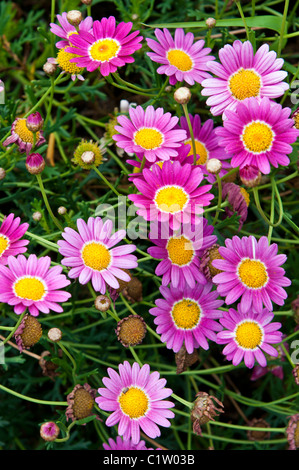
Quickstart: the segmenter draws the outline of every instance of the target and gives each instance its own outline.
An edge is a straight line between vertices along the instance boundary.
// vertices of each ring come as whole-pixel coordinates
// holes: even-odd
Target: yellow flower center
[[[93,44],[90,48],[89,53],[92,59],[101,62],[105,62],[111,60],[117,56],[120,49],[120,45],[118,41],[114,39],[110,38],[106,38],[104,39],[100,39]]]
[[[14,287],[14,291],[16,295],[20,298],[30,300],[37,301],[41,300],[46,292],[46,288],[42,281],[34,277],[23,277],[15,282]]]
[[[189,55],[185,52],[181,50],[175,49],[171,50],[169,50],[167,54],[167,58],[170,64],[174,66],[179,70],[183,72],[190,71],[193,67],[193,61]]]
[[[33,132],[29,131],[26,125],[26,119],[24,118],[19,118],[16,123],[15,126],[14,132],[18,135],[22,142],[29,143],[33,144],[34,139],[33,136]],[[39,139],[40,134],[38,131],[36,134],[36,141],[40,140]]]
[[[172,309],[171,314],[173,318],[175,324],[178,328],[187,330],[192,329],[198,324],[200,317],[201,309],[195,301],[187,299],[183,299],[175,304]]]
[[[90,242],[85,245],[82,250],[81,255],[85,266],[89,267],[94,270],[101,271],[105,269],[109,266],[111,260],[111,256],[109,251],[104,245],[99,242]]]
[[[0,235],[0,257],[1,257],[3,253],[9,246],[9,240],[5,235],[1,234]]]
[[[177,238],[170,238],[168,242],[166,247],[168,252],[168,256],[172,263],[181,266],[188,265],[192,261],[194,254],[194,250],[191,241],[186,238],[182,236],[183,237]]]
[[[297,113],[294,116],[293,114],[294,125],[296,129],[299,129],[299,112],[295,112]]]
[[[243,284],[249,288],[255,289],[259,289],[265,286],[268,280],[268,276],[265,264],[258,260],[252,260],[248,258],[247,259],[243,259],[239,265],[238,270],[238,274],[240,279]]]
[[[238,325],[235,332],[235,339],[239,346],[245,349],[254,349],[258,347],[261,343],[263,338],[263,333],[260,326],[254,321],[248,320]]]
[[[182,211],[188,202],[189,198],[186,192],[181,187],[173,186],[167,186],[158,190],[155,196],[154,201],[156,205],[161,211],[169,213],[174,213]]]
[[[240,191],[243,196],[247,206],[248,207],[250,202],[250,198],[249,193],[244,189],[246,188],[240,187]]]
[[[259,96],[261,85],[261,80],[258,74],[254,71],[249,69],[245,69],[241,68],[241,69],[231,76],[228,83],[229,88],[233,96],[238,100],[243,100],[246,98]]]
[[[246,125],[244,129],[241,137],[246,148],[249,151],[256,154],[263,153],[267,151],[271,148],[274,138],[274,134],[271,128],[268,124],[256,121],[254,121]]]
[[[71,53],[65,51],[65,47],[59,50],[59,51],[56,59],[59,66],[62,70],[72,75],[80,74],[83,70],[83,68],[79,68],[75,63],[70,62],[70,58],[71,59],[78,57],[80,57],[78,55]]]
[[[135,133],[134,138],[134,143],[139,146],[146,150],[152,150],[160,147],[164,141],[164,137],[162,133],[156,129],[152,128],[147,128],[145,127],[140,129]]]
[[[137,387],[132,386],[128,389],[124,389],[118,399],[122,412],[128,416],[132,419],[137,419],[145,415],[149,407],[149,401],[147,396],[144,391]]]
[[[205,164],[208,158],[208,152],[205,146],[199,141],[195,139],[195,145],[196,153],[199,157],[197,160],[196,164],[198,165],[202,165]],[[192,141],[190,138],[189,140],[185,141],[185,145],[191,145],[191,148],[188,154],[188,156],[193,156],[193,152]]]

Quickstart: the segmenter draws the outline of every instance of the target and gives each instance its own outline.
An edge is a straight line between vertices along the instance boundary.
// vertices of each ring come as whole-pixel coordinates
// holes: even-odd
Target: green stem
[[[52,401],[41,400],[26,396],[19,393],[4,386],[0,384],[0,389],[17,397],[25,400],[31,402],[44,405],[57,406],[68,406],[68,403],[66,402],[59,402],[55,401],[51,402]]]
[[[218,185],[218,203],[215,216],[212,225],[214,226],[218,219],[221,208],[222,200],[222,185],[221,180],[218,174],[216,174],[216,178]]]
[[[189,116],[187,104],[185,103],[186,104],[182,104],[183,109],[187,122],[190,134],[192,144],[193,158],[193,164],[196,165],[197,159],[196,145],[195,142],[193,130],[190,119],[190,116]]]
[[[61,341],[60,341],[57,343],[58,345],[70,360],[72,364],[72,375],[74,383],[76,382],[76,368],[77,366],[75,361],[72,356]]]
[[[271,178],[271,182],[273,190],[275,193],[278,200],[279,208],[279,218],[277,222],[275,223],[268,219],[263,210],[260,203],[258,191],[257,187],[253,187],[253,193],[256,206],[259,213],[263,219],[269,226],[276,227],[280,225],[284,214],[283,209],[282,202],[275,182],[274,178]]]
[[[277,52],[277,56],[280,57],[282,49],[282,45],[283,43],[285,30],[287,17],[289,5],[289,0],[285,0],[284,5],[284,9],[282,21],[280,34],[279,39]]]
[[[92,167],[94,171],[98,174],[105,184],[118,196],[120,196],[120,194],[114,187],[99,170],[94,164]]]
[[[25,310],[20,316],[16,324],[13,328],[9,334],[1,344],[3,345],[4,344],[8,342],[15,332],[21,323],[26,313],[26,308]]]
[[[246,32],[247,40],[250,40],[250,35],[249,31],[244,14],[241,6],[240,1],[236,1],[236,4],[238,8],[240,15],[243,21]]]
[[[42,195],[43,199],[49,214],[54,223],[60,231],[63,231],[63,227],[53,213],[51,208],[44,188],[42,179],[41,174],[37,174],[36,176]]]

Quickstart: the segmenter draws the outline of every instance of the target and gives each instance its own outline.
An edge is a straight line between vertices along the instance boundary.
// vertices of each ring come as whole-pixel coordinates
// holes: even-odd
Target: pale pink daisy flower
[[[22,253],[26,252],[27,250],[26,246],[29,244],[29,240],[21,240],[21,239],[29,227],[29,223],[20,223],[21,221],[20,217],[15,217],[13,213],[12,213],[5,217],[0,227],[0,264],[6,265],[8,260],[8,256],[15,256]]]
[[[103,448],[106,450],[114,450],[112,451],[119,450],[152,450],[151,448],[147,448],[145,445],[145,441],[143,440],[139,441],[137,444],[133,444],[131,438],[126,440],[119,436],[118,435],[114,441],[111,437],[108,440],[108,445],[107,443],[103,443]]]
[[[113,135],[113,138],[116,142],[117,146],[123,149],[127,153],[136,153],[137,158],[144,158],[153,164],[157,160],[167,160],[178,155],[178,149],[187,137],[186,131],[181,129],[175,128],[180,118],[171,116],[170,112],[164,113],[164,108],[158,108],[155,110],[153,106],[147,106],[145,110],[140,106],[129,109],[129,117],[122,115],[117,117],[117,120],[120,125],[115,126],[115,130],[119,133]]]
[[[62,266],[49,267],[52,259],[48,256],[38,258],[32,253],[27,259],[24,255],[12,256],[8,256],[8,267],[0,265],[0,302],[4,302],[14,307],[14,311],[17,315],[21,314],[28,308],[29,313],[33,316],[38,316],[40,312],[47,314],[51,310],[57,312],[62,312],[63,310],[59,303],[67,301],[71,296],[70,292],[59,290],[67,286],[71,283],[62,272]]]
[[[3,146],[8,146],[14,144],[18,146],[20,153],[26,152],[27,156],[31,151],[34,140],[33,132],[28,129],[26,123],[26,118],[16,118],[11,127],[11,135],[3,142]],[[43,136],[43,131],[41,130],[36,133],[36,138],[35,147],[39,147],[46,142],[45,138]]]
[[[208,339],[212,341],[216,342],[216,332],[222,331],[222,326],[215,320],[221,318],[222,313],[219,309],[223,304],[223,300],[219,300],[217,291],[211,291],[213,286],[213,282],[209,282],[204,285],[197,283],[193,289],[187,284],[175,288],[171,283],[169,288],[165,287],[160,287],[160,292],[164,298],[155,300],[156,307],[149,310],[149,313],[155,316],[154,322],[157,326],[156,331],[161,337],[161,341],[166,344],[167,349],[172,349],[176,354],[184,344],[188,354],[192,354],[194,350],[200,347],[206,350],[209,348]]]
[[[211,224],[210,226],[205,218],[200,217],[197,226],[186,224],[181,227],[180,233],[170,230],[168,224],[162,224],[155,228],[152,225],[152,230],[149,234],[149,239],[155,246],[150,247],[146,250],[153,258],[161,260],[155,270],[155,274],[162,277],[162,286],[166,286],[171,282],[173,286],[181,288],[186,284],[191,288],[195,288],[196,282],[202,284],[206,284],[207,280],[200,268],[200,261],[206,249],[216,243],[217,239],[216,235],[212,235],[214,228]]]
[[[69,39],[70,36],[74,34],[78,34],[78,30],[81,31],[92,32],[93,19],[89,16],[80,22],[77,29],[74,25],[70,24],[67,18],[67,12],[63,12],[62,15],[57,14],[57,19],[60,25],[60,26],[54,23],[50,23],[50,31],[57,36],[63,39],[63,40],[57,42],[56,45],[57,48],[60,49],[71,45]]]
[[[121,21],[116,27],[116,19],[111,15],[109,18],[102,18],[101,21],[94,21],[92,34],[86,31],[78,31],[77,35],[72,35],[68,38],[72,45],[65,50],[78,56],[70,60],[80,67],[86,67],[87,71],[91,72],[99,68],[100,72],[103,76],[107,76],[111,73],[116,72],[117,68],[123,66],[127,63],[133,63],[135,59],[131,56],[141,47],[142,36],[138,36],[139,31],[130,32],[133,25],[131,22],[126,23]]]
[[[280,266],[286,262],[287,257],[283,254],[277,254],[278,246],[274,243],[269,245],[267,237],[263,236],[258,241],[252,236],[239,238],[238,236],[233,236],[233,238],[225,240],[225,247],[219,247],[219,252],[223,259],[216,259],[211,263],[214,267],[223,271],[212,278],[213,282],[218,284],[217,289],[220,295],[224,297],[227,305],[234,303],[241,297],[241,308],[244,313],[248,312],[252,307],[257,311],[261,311],[263,304],[269,311],[273,310],[272,305],[272,301],[280,306],[284,304],[287,294],[283,288],[288,286],[292,283],[288,278],[284,276],[285,270]]]
[[[115,247],[119,242],[125,238],[126,234],[125,230],[120,230],[112,234],[113,223],[108,219],[104,224],[100,217],[89,217],[87,223],[82,219],[77,220],[78,232],[67,226],[61,236],[65,239],[57,242],[59,246],[59,251],[64,257],[60,263],[71,268],[68,274],[69,278],[79,278],[79,284],[86,284],[91,280],[93,286],[95,290],[105,294],[107,285],[115,289],[119,289],[119,284],[118,279],[128,282],[131,277],[123,270],[134,268],[138,266],[136,255],[130,255],[136,249],[136,245],[128,244]]]
[[[148,46],[155,52],[148,52],[147,55],[155,62],[162,64],[157,70],[157,73],[169,76],[169,83],[172,85],[184,81],[190,85],[194,85],[194,83],[202,83],[203,80],[211,76],[208,72],[207,63],[216,57],[208,55],[212,49],[204,47],[206,41],[202,40],[194,42],[194,37],[193,33],[189,32],[185,34],[183,29],[177,27],[173,38],[168,29],[164,28],[163,31],[159,29],[155,29],[155,35],[158,41],[148,38],[146,39]]]
[[[237,39],[232,45],[226,44],[219,52],[220,64],[216,61],[212,61],[208,63],[208,69],[217,77],[205,79],[202,83],[203,88],[201,92],[202,96],[210,96],[207,100],[207,105],[211,107],[211,113],[216,116],[222,114],[225,119],[226,110],[235,110],[237,104],[247,98],[254,97],[259,100],[263,97],[276,98],[282,95],[290,87],[287,83],[282,81],[287,77],[287,72],[281,70],[284,60],[278,57],[274,51],[269,51],[269,44],[264,44],[254,53],[252,45],[249,41],[242,42]]]
[[[271,345],[282,341],[282,334],[279,330],[281,324],[277,322],[271,322],[275,315],[265,308],[258,313],[252,310],[245,315],[239,307],[237,311],[231,307],[228,312],[223,311],[223,317],[219,320],[225,329],[217,334],[217,344],[227,344],[222,351],[227,360],[231,361],[235,367],[244,359],[246,367],[253,368],[256,360],[260,366],[266,367],[267,361],[264,352],[274,357],[278,357],[278,350]]]
[[[171,389],[165,387],[167,379],[161,378],[157,371],[151,372],[148,364],[144,364],[141,369],[137,361],[131,366],[127,360],[123,364],[119,364],[119,374],[112,368],[107,369],[109,377],[104,377],[102,381],[106,388],[99,388],[98,392],[101,396],[95,399],[100,409],[113,413],[107,419],[105,425],[110,426],[118,425],[118,433],[125,440],[131,439],[133,444],[138,444],[140,440],[140,428],[149,437],[154,439],[162,434],[158,426],[170,427],[170,423],[169,419],[174,417],[174,413],[170,410],[174,405],[172,402],[164,399],[169,397],[172,393]]]
[[[133,183],[142,194],[132,194],[127,197],[138,207],[137,214],[143,217],[146,221],[168,222],[171,229],[175,230],[179,228],[182,223],[186,223],[195,224],[199,223],[199,215],[204,212],[203,207],[209,205],[214,196],[213,194],[209,193],[212,185],[200,185],[203,180],[203,174],[200,168],[187,163],[182,165],[177,161],[171,162],[166,160],[161,169],[159,165],[154,165],[151,170],[147,169],[143,170],[143,179],[139,178],[134,178]]]
[[[264,174],[269,174],[271,170],[270,164],[277,168],[279,165],[286,166],[291,162],[287,155],[291,153],[293,149],[290,144],[295,142],[299,134],[299,130],[293,127],[293,120],[289,117],[291,112],[291,108],[284,108],[279,104],[272,101],[265,97],[259,101],[254,98],[249,98],[238,104],[235,112],[227,111],[226,114],[227,119],[223,121],[223,127],[216,128],[216,133],[219,137],[219,144],[228,153],[232,156],[231,161],[231,166],[243,168],[248,165],[256,167]]]

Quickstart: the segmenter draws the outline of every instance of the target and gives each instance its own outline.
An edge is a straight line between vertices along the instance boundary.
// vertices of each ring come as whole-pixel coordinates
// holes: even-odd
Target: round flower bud
[[[211,158],[211,159],[207,161],[206,166],[207,171],[212,174],[217,174],[221,171],[222,167],[222,165],[221,161],[215,158]]]
[[[138,315],[129,315],[128,317],[124,318],[118,322],[116,331],[117,337],[123,346],[127,347],[131,346],[135,346],[142,343],[146,333],[146,325],[142,317]]]
[[[66,416],[67,420],[72,419],[72,421],[79,420],[88,417],[92,415],[92,411],[95,404],[95,398],[97,394],[97,391],[93,389],[86,383],[84,386],[78,384],[74,388],[71,393],[68,394],[67,398],[68,406],[66,412]]]
[[[247,187],[252,188],[259,185],[261,181],[261,177],[262,177],[261,173],[257,167],[249,165],[247,165],[243,168],[239,170],[239,174],[241,182]]]
[[[32,217],[34,221],[38,222],[40,221],[42,217],[42,213],[41,213],[37,211],[33,213]]]
[[[105,295],[101,295],[97,296],[94,302],[95,307],[98,311],[105,312],[110,308],[111,304],[111,300]]]
[[[81,0],[82,3],[86,5],[91,5],[92,4],[92,0]]]
[[[83,20],[82,15],[82,13],[78,10],[71,10],[67,12],[67,18],[68,22],[74,26],[78,26],[81,22]]]
[[[48,339],[53,342],[57,342],[61,340],[62,336],[62,334],[61,329],[53,327],[55,328],[51,328],[48,332]]]
[[[67,211],[67,210],[64,206],[60,206],[57,210],[58,214],[61,215],[65,215]]]
[[[26,125],[29,131],[30,130],[32,132],[37,132],[42,129],[44,122],[44,121],[40,113],[38,112],[34,112],[27,117],[26,121]]]
[[[43,66],[43,70],[46,74],[50,76],[54,75],[57,69],[57,65],[55,64],[53,64],[47,61]]]
[[[6,171],[2,168],[0,168],[0,180],[3,180],[4,179],[6,175]]]
[[[91,140],[91,141],[82,140],[77,147],[74,153],[74,157],[72,161],[76,164],[80,166],[84,169],[87,170],[91,169],[94,164],[97,167],[102,163],[104,150],[102,145],[99,145]],[[90,156],[93,155],[93,158]]]
[[[176,102],[180,104],[184,104],[188,103],[191,97],[191,92],[189,88],[185,87],[179,87],[174,93],[174,98]]]
[[[60,432],[60,430],[56,423],[54,422],[45,422],[47,423],[43,423],[40,428],[40,436],[46,441],[55,441],[57,438]]]
[[[16,343],[21,353],[24,349],[28,349],[38,343],[42,335],[42,328],[40,322],[34,317],[28,314],[26,314],[14,334]]]
[[[26,160],[25,165],[27,169],[30,174],[39,174],[44,170],[45,166],[45,162],[42,156],[38,153],[32,153],[31,155],[30,153]]]
[[[209,18],[207,19],[206,20],[206,24],[208,27],[209,28],[213,28],[216,24],[216,20],[213,18]]]

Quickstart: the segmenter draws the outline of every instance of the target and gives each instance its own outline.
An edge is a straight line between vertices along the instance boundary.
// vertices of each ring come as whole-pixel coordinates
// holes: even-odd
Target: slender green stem
[[[55,85],[55,81],[54,76],[50,76],[51,86],[51,90],[49,104],[47,111],[47,114],[44,122],[44,126],[46,129],[46,126],[51,115],[51,111],[53,103],[54,91]]]
[[[197,160],[197,156],[196,147],[193,129],[191,123],[187,105],[186,103],[184,104],[182,104],[183,110],[187,121],[188,127],[190,134],[192,146],[193,158],[193,164],[196,165]]]
[[[281,55],[282,47],[284,39],[284,36],[287,18],[288,11],[289,5],[289,0],[285,0],[284,5],[284,10],[282,19],[281,28],[278,44],[277,55],[279,58]]]
[[[94,164],[92,167],[94,171],[98,174],[104,183],[118,196],[120,196],[120,194],[114,187],[106,178]]]
[[[243,21],[246,32],[247,40],[250,40],[250,35],[249,31],[244,14],[242,8],[240,1],[236,1],[236,4],[239,11],[241,17]]]
[[[222,200],[222,185],[221,180],[218,174],[216,174],[216,178],[218,185],[218,202],[216,212],[212,225],[215,226],[216,221],[217,222],[221,208]]]
[[[72,356],[64,345],[60,340],[57,344],[59,344],[58,345],[70,360],[72,364],[72,375],[74,383],[76,382],[76,368],[77,366],[75,361]]]
[[[55,442],[58,443],[66,442],[70,437],[70,430],[76,425],[76,421],[73,421],[68,427],[66,432],[66,436],[63,438],[59,438],[55,439]]]
[[[6,392],[24,400],[35,403],[44,405],[57,406],[68,406],[68,402],[50,401],[42,400],[26,396],[8,388],[0,384],[0,389],[1,389]]]
[[[45,191],[42,179],[41,174],[38,174],[36,175],[37,179],[43,199],[49,214],[52,220],[57,227],[60,231],[63,231],[63,227],[53,213],[51,208],[46,194]]]
[[[26,309],[20,316],[16,324],[13,328],[9,334],[1,344],[3,344],[2,345],[7,343],[13,335],[21,323],[26,313]]]

